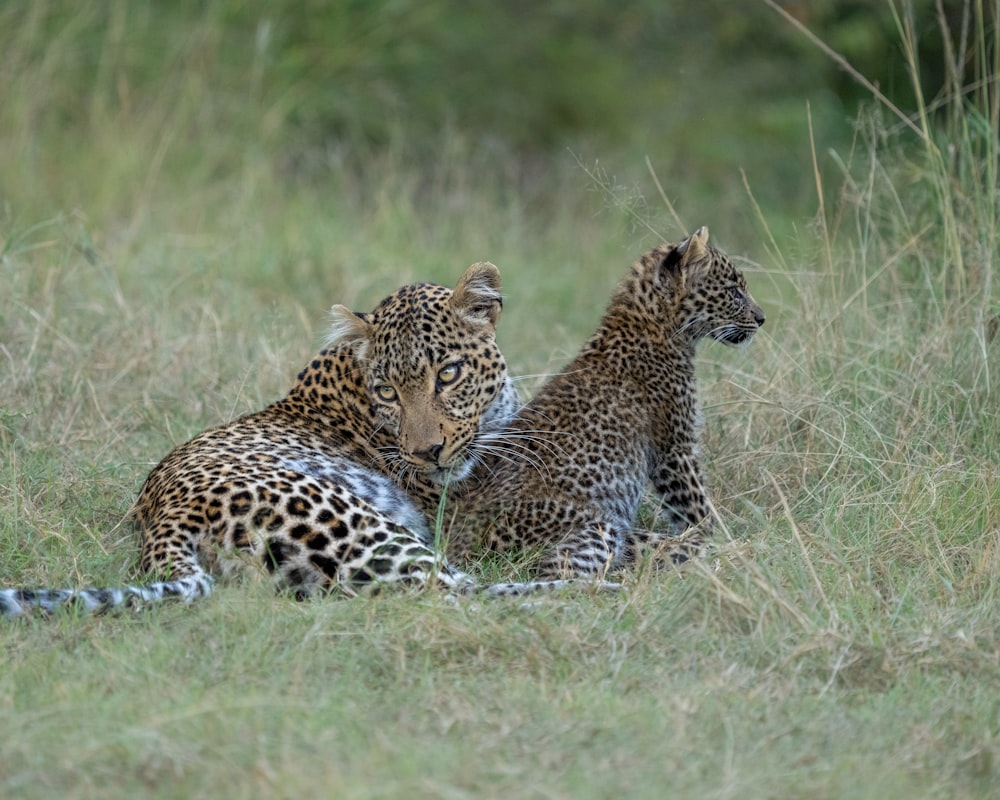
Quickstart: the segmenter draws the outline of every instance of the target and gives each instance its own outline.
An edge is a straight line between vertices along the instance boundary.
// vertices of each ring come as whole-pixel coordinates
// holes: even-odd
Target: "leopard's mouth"
[[[756,329],[737,328],[732,330],[728,330],[718,339],[724,344],[737,346],[749,343],[756,333]]]
[[[463,449],[461,453],[451,456],[445,463],[428,461],[416,461],[408,458],[406,460],[413,472],[418,473],[425,480],[435,485],[444,486],[452,482],[463,480],[472,472],[474,462]]]

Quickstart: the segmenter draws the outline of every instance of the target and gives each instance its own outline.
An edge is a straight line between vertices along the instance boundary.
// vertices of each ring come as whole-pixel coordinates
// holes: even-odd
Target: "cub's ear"
[[[686,287],[691,285],[698,276],[708,252],[708,227],[702,226],[670,250],[664,259],[661,268],[667,280],[679,287]]]
[[[708,238],[709,235],[707,226],[701,226],[695,232],[685,239],[677,246],[676,251],[681,258],[681,264],[684,265],[700,259],[706,254]]]
[[[481,262],[471,265],[456,285],[449,301],[449,306],[470,323],[496,325],[502,308],[501,279],[499,269],[490,262]]]
[[[363,360],[373,333],[369,315],[352,311],[345,306],[337,304],[330,309],[330,325],[324,343],[327,348],[343,344],[352,345],[356,358]]]

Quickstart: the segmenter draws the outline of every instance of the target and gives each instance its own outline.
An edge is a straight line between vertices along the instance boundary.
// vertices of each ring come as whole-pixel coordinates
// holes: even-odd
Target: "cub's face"
[[[714,249],[709,249],[707,255],[709,263],[695,286],[691,304],[697,315],[699,328],[707,335],[716,340],[729,345],[747,344],[765,321],[764,312],[749,293],[745,279],[726,255]]]
[[[475,439],[482,429],[501,427],[516,410],[505,362],[494,337],[501,306],[499,271],[492,264],[482,263],[471,266],[454,289],[430,284],[409,285],[394,293],[369,314],[354,314],[341,307],[334,307],[334,341],[353,343],[354,355],[361,368],[377,426],[392,435],[392,452],[383,452],[389,474],[416,474],[437,485],[466,477],[473,467]]]
[[[657,285],[669,300],[670,314],[674,315],[677,326],[692,342],[707,335],[725,344],[736,345],[748,343],[765,321],[764,312],[750,294],[744,277],[725,253],[708,246],[708,229],[703,227],[677,245],[657,248],[643,258],[640,268],[655,271]]]

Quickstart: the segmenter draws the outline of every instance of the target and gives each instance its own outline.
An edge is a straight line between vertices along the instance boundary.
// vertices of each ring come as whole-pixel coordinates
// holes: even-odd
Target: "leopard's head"
[[[765,313],[750,294],[744,277],[726,254],[708,245],[708,230],[704,226],[676,245],[657,248],[643,260],[655,268],[657,281],[672,306],[678,333],[684,335],[692,343],[706,335],[729,346],[748,343],[765,321]]]
[[[472,264],[453,289],[433,284],[406,285],[380,303],[371,313],[355,313],[340,305],[332,309],[333,326],[328,344],[349,344],[362,371],[377,429],[388,433],[391,443],[383,454],[388,472],[401,476],[416,474],[436,485],[466,477],[473,467],[475,442],[479,433],[502,428],[519,408],[516,392],[508,376],[506,364],[494,336],[502,305],[500,272],[492,263]]]

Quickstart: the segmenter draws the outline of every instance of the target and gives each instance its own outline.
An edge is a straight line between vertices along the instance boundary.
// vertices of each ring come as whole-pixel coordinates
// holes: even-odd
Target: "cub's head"
[[[765,320],[764,312],[749,293],[744,277],[727,255],[708,245],[708,230],[704,226],[676,245],[664,245],[646,254],[637,266],[640,276],[654,285],[656,295],[666,299],[679,332],[692,342],[707,336],[729,345],[737,345],[749,342]]]
[[[495,327],[501,311],[500,273],[493,264],[486,262],[471,265],[453,289],[431,284],[406,285],[380,303],[371,313],[355,313],[342,306],[334,306],[328,345],[349,345],[361,369],[377,428],[392,434],[395,452],[384,454],[389,469],[397,474],[416,473],[437,484],[466,477],[473,467],[473,446],[480,431],[501,429],[518,409],[517,395],[507,375],[506,363],[495,341]]]

